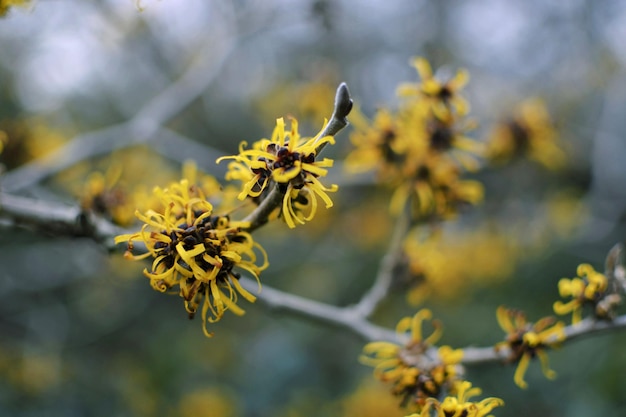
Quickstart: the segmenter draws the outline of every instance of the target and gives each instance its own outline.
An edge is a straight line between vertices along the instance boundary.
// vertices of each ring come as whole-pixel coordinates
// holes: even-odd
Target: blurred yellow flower
[[[92,172],[88,177],[81,198],[81,209],[91,211],[101,216],[110,217],[113,222],[122,226],[128,226],[134,222],[134,212],[136,208],[135,202],[126,186],[120,183],[120,179],[122,172],[122,166],[113,162],[104,174],[98,171]]]
[[[452,112],[456,112],[459,116],[463,116],[468,113],[470,108],[469,104],[459,93],[469,80],[469,74],[467,70],[463,69],[459,69],[454,77],[445,81],[438,79],[433,73],[430,63],[424,57],[417,57],[412,59],[411,63],[417,71],[421,79],[421,83],[409,83],[401,85],[398,89],[399,96],[412,97],[418,95],[428,100],[429,105],[435,116],[441,119],[445,119],[449,118]]]
[[[234,417],[238,415],[237,410],[236,403],[231,394],[225,391],[212,387],[199,388],[185,394],[180,400],[178,405],[171,416],[182,417]]]
[[[621,302],[621,298],[619,294],[610,292],[608,279],[604,274],[597,272],[590,264],[580,264],[577,269],[577,277],[571,279],[567,278],[562,278],[558,283],[559,293],[561,297],[570,297],[573,299],[565,304],[561,301],[556,301],[553,306],[555,313],[561,315],[572,313],[572,323],[575,324],[582,320],[582,310],[585,305],[590,305],[593,309],[594,317],[600,319],[611,319],[615,313],[614,309]]]
[[[14,6],[26,6],[31,3],[31,0],[0,0],[0,17],[2,17],[6,15],[11,7]]]
[[[543,373],[549,379],[556,378],[556,373],[549,368],[547,355],[545,351],[548,348],[554,348],[565,339],[564,324],[551,317],[542,318],[533,324],[528,322],[524,313],[518,310],[508,309],[501,305],[497,310],[497,319],[500,326],[507,334],[505,341],[496,344],[495,349],[499,350],[506,348],[510,351],[508,361],[514,363],[518,363],[513,380],[520,388],[527,389],[527,384],[524,380],[524,376],[532,358],[539,357]]]
[[[341,400],[340,405],[341,411],[337,414],[342,417],[378,417],[382,416],[389,417],[402,417],[406,413],[398,406],[397,402],[379,382],[374,382],[368,381],[361,384],[355,392]]]
[[[404,245],[409,271],[407,300],[412,305],[418,305],[427,297],[439,299],[454,299],[467,293],[469,288],[503,279],[512,273],[520,255],[516,246],[508,236],[497,233],[489,227],[476,229],[471,232],[456,231],[452,234],[436,234],[423,238],[415,234],[410,234]]]
[[[447,84],[441,84],[432,77],[429,65],[422,57],[415,61],[425,80],[423,84],[401,86],[399,90],[401,96],[405,97],[396,113],[386,109],[380,109],[371,122],[359,111],[354,111],[351,120],[355,128],[350,137],[355,149],[346,157],[346,167],[349,172],[360,172],[373,169],[377,171],[379,181],[389,184],[395,190],[390,205],[391,213],[398,214],[410,202],[413,218],[419,220],[438,220],[453,217],[461,207],[478,203],[483,199],[483,186],[476,181],[460,180],[464,170],[473,171],[479,168],[478,156],[483,152],[483,146],[465,135],[476,126],[473,121],[462,118],[468,110],[468,104],[457,93],[466,78],[463,71]]]
[[[0,160],[8,169],[12,169],[32,160],[45,156],[58,148],[66,142],[67,138],[65,134],[51,126],[44,119],[35,117],[17,119],[0,121],[0,149],[2,149]]]
[[[523,156],[535,161],[550,169],[559,169],[565,164],[565,154],[559,143],[557,131],[554,127],[544,102],[536,97],[523,101],[508,119],[496,125],[488,138],[486,155],[489,160],[498,163],[504,163],[518,156]]]

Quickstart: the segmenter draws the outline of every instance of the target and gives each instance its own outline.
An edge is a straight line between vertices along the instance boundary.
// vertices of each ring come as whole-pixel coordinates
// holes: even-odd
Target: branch
[[[56,233],[64,235],[89,237],[110,249],[114,246],[113,236],[126,232],[125,230],[112,224],[104,219],[83,211],[80,207],[66,205],[59,203],[55,204],[32,198],[16,196],[0,192],[0,217],[4,222],[17,226],[26,226],[48,233]]]
[[[343,328],[352,332],[367,341],[387,341],[397,343],[398,337],[394,331],[371,324],[365,318],[354,313],[353,309],[337,307],[280,291],[264,285],[261,292],[257,296],[258,300],[272,310],[285,311],[309,319]],[[239,281],[248,291],[255,292],[258,286],[257,282],[243,276]]]
[[[318,140],[320,140],[324,137],[329,136],[335,136],[337,133],[348,125],[347,117],[349,114],[353,106],[353,100],[352,100],[346,83],[342,82],[337,88],[334,103],[334,111],[328,123],[318,136]],[[325,143],[316,148],[316,156],[324,149]]]
[[[403,257],[402,244],[408,230],[410,221],[408,212],[405,210],[396,221],[396,223],[389,248],[387,252],[381,261],[374,284],[370,289],[355,306],[353,306],[354,313],[362,317],[367,318],[373,314],[380,303],[385,299],[388,294],[394,278],[394,270]]]
[[[128,232],[110,223],[106,220],[84,212],[79,207],[43,201],[27,197],[16,196],[5,193],[0,193],[0,221],[17,226],[26,226],[48,233],[56,233],[68,236],[81,236],[88,237],[110,249],[114,247],[113,236]],[[352,308],[341,308],[279,291],[267,286],[263,286],[263,290],[258,296],[259,301],[274,310],[285,311],[306,318],[340,327],[349,330],[367,341],[383,340],[397,342],[398,338],[394,331],[371,324],[361,315],[356,314]],[[251,292],[256,292],[257,282],[247,278],[241,278],[240,283]]]
[[[4,174],[2,180],[3,191],[14,192],[29,187],[81,161],[92,157],[109,153],[114,150],[149,141],[159,130],[161,126],[196,99],[215,79],[237,45],[235,41],[218,43],[222,49],[218,51],[214,50],[215,43],[211,42],[201,59],[177,80],[147,103],[131,120],[97,131],[79,135],[56,151]]]
[[[350,96],[347,84],[342,82],[338,87],[336,91],[333,114],[319,135],[318,139],[328,136],[334,136],[348,125],[347,117],[352,108],[353,102]],[[282,204],[283,199],[285,192],[280,190],[278,185],[275,185],[258,207],[242,221],[250,222],[250,227],[246,230],[250,232],[267,223],[269,215],[278,207]],[[325,144],[316,147],[316,155],[319,155]]]
[[[615,330],[626,328],[626,315],[622,315],[617,317],[611,321],[598,321],[588,318],[580,322],[575,325],[571,325],[564,328],[565,338],[562,343],[570,342],[585,337],[597,334],[606,333]],[[468,365],[480,364],[489,362],[504,361],[509,357],[510,352],[507,348],[496,352],[493,347],[484,347],[480,348],[468,347],[463,349],[464,353],[462,363]]]
[[[250,213],[247,217],[242,220],[245,222],[250,222],[250,226],[245,230],[251,232],[266,224],[270,215],[275,209],[281,205],[285,192],[280,191],[279,186],[275,185],[274,187],[266,197],[253,212]]]
[[[79,207],[51,203],[31,198],[16,196],[5,193],[0,193],[0,219],[17,226],[27,226],[49,233],[57,233],[68,236],[82,236],[91,238],[95,241],[104,245],[108,248],[113,248],[113,236],[128,232],[112,224],[106,220],[83,212]],[[347,329],[368,341],[383,340],[397,342],[397,337],[394,331],[371,324],[362,316],[355,314],[351,308],[341,308],[279,291],[267,286],[263,286],[263,290],[258,296],[259,301],[271,309],[288,312],[303,317]],[[256,291],[257,283],[251,279],[242,277],[240,281],[245,288],[252,292]]]

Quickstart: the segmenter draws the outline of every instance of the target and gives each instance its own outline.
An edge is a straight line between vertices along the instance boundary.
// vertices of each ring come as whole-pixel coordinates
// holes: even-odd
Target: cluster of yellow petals
[[[505,163],[517,156],[524,156],[539,163],[549,169],[559,169],[565,164],[565,153],[561,147],[557,133],[544,102],[538,98],[531,98],[522,102],[513,112],[509,118],[495,125],[487,141],[486,157],[494,163]]]
[[[122,166],[114,162],[105,172],[95,171],[88,175],[81,197],[81,208],[109,218],[116,224],[123,226],[129,226],[134,222],[135,218],[134,213],[136,209],[137,205],[132,193],[120,181],[122,173]]]
[[[422,332],[423,321],[432,319],[432,312],[427,309],[423,309],[411,317],[404,317],[398,324],[396,329],[400,339],[408,337],[408,341],[403,346],[388,342],[371,342],[364,347],[361,362],[374,368],[374,376],[384,382],[389,382],[393,384],[392,393],[402,398],[402,405],[408,405],[419,409],[425,405],[428,398],[436,397],[444,389],[450,387],[453,381],[457,380],[459,373],[457,367],[463,356],[462,350],[454,349],[449,346],[442,346],[437,349],[432,348],[442,335],[442,329],[440,323],[435,320],[431,321],[434,328],[434,332],[424,339]]]
[[[477,402],[469,401],[469,399],[481,394],[481,389],[477,387],[473,387],[469,381],[457,381],[451,390],[457,394],[445,397],[443,401],[433,399],[428,402],[421,412],[412,414],[406,417],[431,417],[434,410],[437,417],[489,417],[489,414],[494,408],[505,405],[501,399],[494,397],[489,397]]]
[[[546,349],[555,347],[565,339],[564,322],[558,322],[552,317],[546,317],[539,320],[534,324],[527,321],[525,314],[518,310],[508,309],[501,305],[497,310],[497,319],[500,326],[507,334],[505,341],[496,344],[496,350],[507,348],[510,352],[508,361],[518,363],[514,376],[514,381],[520,388],[527,389],[527,384],[524,380],[524,376],[532,358],[538,357],[541,363],[543,373],[549,379],[556,378],[556,373],[549,368]]]
[[[247,271],[258,280],[259,274],[268,266],[266,253],[250,234],[242,230],[247,224],[230,220],[229,216],[214,214],[212,205],[199,187],[190,184],[186,178],[163,189],[156,187],[154,193],[159,200],[161,209],[151,209],[143,213],[134,213],[144,224],[139,232],[117,236],[115,243],[128,242],[127,258],[134,259],[153,258],[152,267],[143,271],[154,289],[163,292],[178,288],[178,293],[184,300],[186,310],[192,318],[202,304],[203,329],[207,336],[213,335],[206,330],[206,323],[219,321],[227,309],[240,316],[244,312],[236,303],[239,295],[252,303],[256,298],[239,284],[239,274],[236,269]],[[131,254],[137,242],[143,243],[147,251],[139,255]],[[257,255],[258,251],[262,256],[260,264]]]
[[[417,71],[421,79],[421,83],[406,83],[399,86],[398,91],[399,96],[408,97],[419,96],[427,99],[433,113],[440,119],[445,119],[449,117],[453,111],[460,116],[464,116],[468,114],[471,107],[465,98],[460,95],[460,92],[469,80],[469,72],[465,69],[459,69],[454,77],[446,81],[439,80],[433,73],[430,63],[424,57],[414,57],[411,62]]]
[[[333,207],[333,203],[328,194],[339,189],[335,184],[327,188],[317,178],[327,176],[327,168],[332,167],[334,160],[327,158],[316,160],[318,151],[327,144],[334,144],[334,138],[330,136],[321,136],[322,131],[312,138],[302,138],[298,131],[298,121],[294,118],[290,118],[291,124],[290,129],[286,130],[285,119],[279,118],[276,122],[276,126],[270,139],[262,139],[254,143],[250,149],[246,149],[247,143],[243,141],[239,147],[239,155],[220,157],[217,162],[228,159],[234,160],[228,165],[227,180],[240,180],[244,185],[238,197],[242,201],[247,197],[258,198],[273,184],[279,186],[284,194],[281,210],[282,215],[289,227],[293,228],[298,224],[303,224],[313,218],[317,210],[318,204],[317,197],[321,198],[327,208]]]
[[[463,204],[477,204],[483,197],[483,189],[480,182],[460,179],[464,171],[474,171],[480,166],[477,158],[483,151],[484,147],[464,134],[475,127],[475,123],[465,118],[470,106],[460,93],[468,78],[467,71],[461,69],[453,79],[441,81],[433,75],[429,63],[423,58],[416,58],[413,63],[421,77],[421,82],[401,85],[397,92],[403,99],[397,112],[381,108],[371,122],[357,110],[353,112],[351,120],[356,130],[350,135],[355,148],[346,158],[346,168],[354,173],[376,168],[380,180],[388,184],[395,189],[391,202],[391,212],[396,214],[402,211],[407,202],[411,202],[413,217],[418,218],[446,218],[454,216]]]
[[[573,299],[568,302],[556,301],[553,306],[555,313],[561,315],[572,313],[572,324],[579,323],[582,319],[582,310],[584,305],[592,305],[595,317],[605,319],[610,318],[613,312],[613,308],[622,300],[617,294],[609,294],[609,283],[607,278],[604,274],[597,272],[590,264],[580,264],[577,269],[577,277],[571,279],[567,278],[562,278],[558,284],[559,293],[561,297],[570,297]]]

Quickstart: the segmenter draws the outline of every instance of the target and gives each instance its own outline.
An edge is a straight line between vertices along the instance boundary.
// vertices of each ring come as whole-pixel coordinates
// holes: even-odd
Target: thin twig
[[[245,229],[249,232],[254,231],[268,222],[268,218],[275,209],[281,205],[285,192],[281,191],[278,185],[275,185],[265,198],[254,211],[250,213],[247,217],[242,220],[245,222],[249,222],[250,226]]]
[[[347,117],[351,111],[353,106],[353,100],[352,100],[346,83],[342,82],[337,88],[334,103],[334,110],[329,121],[319,135],[317,141],[327,136],[335,136],[340,131],[348,125]],[[316,148],[316,155],[320,154],[327,142],[325,142]]]
[[[113,247],[113,236],[127,232],[104,219],[86,214],[78,207],[7,194],[0,192],[0,220],[19,226],[26,226],[70,236],[85,236],[108,247]],[[368,341],[377,341],[402,342],[394,331],[371,324],[362,314],[349,307],[337,307],[280,291],[264,285],[262,292],[258,295],[259,301],[271,308],[276,309],[314,320],[344,328]],[[609,321],[598,321],[588,318],[576,324],[564,327],[565,339],[560,343],[567,343],[586,337],[626,328],[626,314]],[[509,353],[506,349],[494,350],[493,346],[479,348],[473,347],[463,348],[464,354],[462,363],[466,365],[474,365],[483,363],[505,361]],[[241,282],[248,291],[256,291],[257,283],[242,277]]]
[[[234,39],[229,42],[219,43],[221,50],[216,52],[214,41],[201,59],[177,80],[147,103],[131,120],[96,131],[77,136],[64,146],[49,154],[4,174],[2,180],[2,190],[9,192],[14,192],[31,186],[81,161],[119,149],[149,141],[160,130],[161,126],[196,99],[216,79],[227,60],[236,49],[237,43]]]
[[[55,233],[68,236],[80,236],[89,237],[109,248],[113,247],[113,236],[127,232],[123,229],[116,226],[104,219],[83,211],[80,207],[48,202],[32,198],[17,196],[4,193],[0,193],[0,218],[12,225],[30,227],[48,233]]]
[[[611,331],[626,328],[626,315],[622,315],[617,317],[611,321],[597,321],[590,318],[585,319],[575,325],[571,325],[564,328],[565,338],[560,343],[568,343],[586,337],[597,334],[607,333]],[[493,346],[480,348],[468,347],[463,349],[464,353],[462,363],[468,365],[472,365],[491,362],[503,361],[507,359],[510,353],[507,349],[501,349],[496,352]],[[550,340],[546,342],[556,342],[556,336],[554,341]]]
[[[391,242],[387,252],[381,261],[374,284],[370,289],[353,308],[355,314],[367,318],[373,314],[380,303],[387,297],[394,278],[394,270],[401,260],[403,252],[402,249],[402,244],[409,228],[409,213],[405,210],[397,220],[391,239]]]
[[[110,248],[113,247],[113,236],[128,232],[104,219],[85,213],[78,207],[38,200],[32,198],[0,193],[0,219],[17,226],[25,226],[51,233],[56,233],[68,236],[81,236],[88,237]],[[355,315],[351,308],[342,308],[311,300],[277,290],[267,286],[263,286],[263,290],[258,296],[260,302],[273,309],[284,311],[321,322],[338,326],[349,330],[367,341],[382,340],[396,342],[398,339],[394,331],[371,324],[364,317]],[[242,277],[240,281],[245,288],[252,292],[256,292],[258,283],[248,278]]]
[[[306,318],[347,329],[367,341],[381,341],[398,342],[398,337],[394,331],[374,325],[361,316],[355,315],[351,309],[338,307],[280,291],[264,285],[261,292],[257,296],[259,301],[271,309],[279,311],[285,311]],[[257,283],[250,279],[243,277],[239,280],[244,287],[251,292],[257,291]]]

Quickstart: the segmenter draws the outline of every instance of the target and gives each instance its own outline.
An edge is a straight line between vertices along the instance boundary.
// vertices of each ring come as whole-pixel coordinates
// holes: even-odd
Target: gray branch
[[[598,334],[608,333],[617,330],[626,328],[626,315],[616,317],[613,321],[598,321],[588,318],[576,324],[565,327],[565,338],[561,343],[568,343],[586,337]],[[507,349],[502,349],[496,352],[492,346],[479,348],[473,347],[468,347],[464,348],[463,364],[470,365],[502,361],[506,360],[510,353]],[[554,342],[558,341],[555,338]]]
[[[4,174],[2,180],[2,190],[9,192],[14,192],[31,186],[79,162],[93,157],[110,153],[114,150],[148,142],[156,135],[164,124],[192,102],[214,82],[227,60],[235,50],[237,43],[233,40],[220,44],[220,49],[216,51],[212,42],[200,60],[177,80],[147,103],[131,120],[96,131],[77,136],[59,149],[47,155]]]
[[[396,221],[396,223],[389,248],[387,252],[381,261],[374,284],[370,289],[353,308],[355,314],[367,318],[373,314],[378,306],[387,296],[393,281],[395,269],[401,261],[403,252],[402,245],[405,237],[409,229],[409,213],[405,210]]]
[[[395,332],[389,329],[377,326],[367,321],[364,317],[357,314],[351,309],[338,307],[280,291],[264,285],[262,291],[257,295],[259,302],[276,311],[284,311],[301,317],[336,326],[350,331],[366,341],[385,341],[397,343],[398,337]],[[255,293],[258,287],[256,282],[247,278],[241,278],[240,282],[248,291]]]
[[[113,236],[128,232],[123,229],[114,225],[105,219],[83,211],[80,207],[67,205],[60,203],[53,203],[32,198],[17,196],[5,193],[0,193],[0,219],[5,225],[24,226],[50,234],[57,234],[69,236],[79,236],[88,237],[109,248],[114,247]]]

